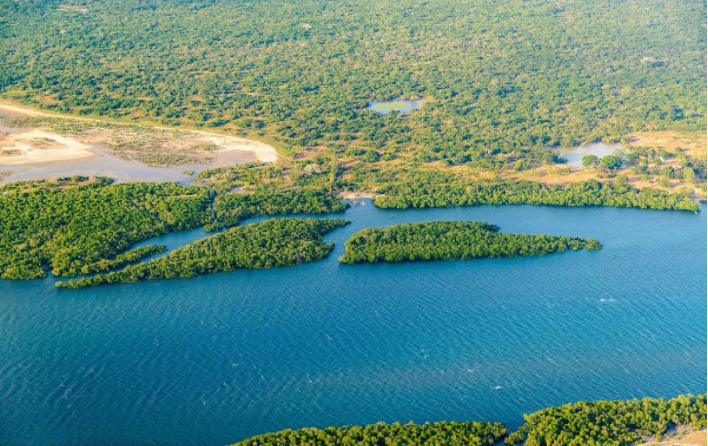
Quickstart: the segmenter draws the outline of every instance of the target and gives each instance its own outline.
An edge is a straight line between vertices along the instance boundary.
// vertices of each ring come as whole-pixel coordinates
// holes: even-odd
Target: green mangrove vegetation
[[[108,271],[164,251],[164,247],[152,245],[129,250],[134,244],[162,234],[203,226],[208,230],[214,231],[237,225],[242,219],[266,215],[306,213],[331,213],[344,211],[348,206],[336,195],[323,189],[307,188],[278,189],[261,187],[246,193],[210,193],[209,188],[196,186],[186,187],[171,183],[133,183],[113,184],[109,178],[70,177],[52,181],[42,180],[11,183],[0,188],[0,277],[7,279],[32,279],[46,276],[48,269],[54,276],[67,277]]]
[[[491,446],[503,440],[506,446],[632,446],[651,440],[659,441],[669,436],[669,431],[681,427],[685,432],[706,429],[706,393],[698,396],[684,395],[668,400],[657,398],[646,398],[639,400],[580,402],[541,410],[530,415],[525,415],[522,427],[510,434],[502,423],[452,421],[418,424],[381,423],[363,426],[350,426],[288,430],[260,435],[236,443],[231,446],[297,446],[301,445],[322,446],[378,446],[383,445],[406,446]]]
[[[55,284],[59,288],[69,288],[76,289],[108,283],[127,283],[155,279],[187,278],[211,273],[230,271],[240,268],[268,268],[293,265],[320,260],[327,256],[333,248],[333,243],[322,242],[323,235],[349,222],[339,219],[316,219],[284,218],[243,225],[192,243],[166,255],[146,262],[126,267],[125,269]]]
[[[128,261],[146,252],[141,250],[125,257],[116,257],[138,242],[166,233],[203,226],[212,219],[210,211],[211,198],[207,189],[198,187],[185,187],[174,184],[133,183],[113,184],[106,178],[92,179],[76,177],[53,182],[39,181],[14,183],[0,188],[0,277],[7,279],[30,279],[44,277],[48,268],[56,276],[72,276]],[[115,258],[115,263],[101,263],[101,261]]]
[[[350,264],[381,261],[396,262],[422,260],[462,260],[478,258],[490,258],[528,256],[540,256],[555,252],[584,249],[597,250],[602,247],[597,240],[536,234],[511,234],[499,233],[499,227],[488,223],[477,222],[435,221],[430,222],[402,224],[381,228],[368,228],[353,234],[345,244],[345,252],[340,260],[344,263]]]
[[[394,208],[398,209],[461,206],[487,204],[527,204],[569,206],[599,206],[632,207],[651,209],[699,211],[701,205],[686,194],[665,192],[651,188],[637,189],[622,181],[604,183],[592,180],[575,183],[565,186],[556,186],[527,181],[492,181],[486,180],[468,181],[451,179],[446,176],[432,174],[415,177],[385,186],[378,190],[384,195],[376,197],[374,204],[382,208]]]
[[[396,172],[390,176],[383,172],[374,177],[366,175],[332,183],[332,176],[327,170],[337,168],[324,160],[317,169],[303,169],[297,176],[292,172],[299,168],[256,164],[211,170],[201,173],[198,180],[205,186],[184,187],[174,184],[130,183],[114,184],[107,178],[76,177],[11,183],[0,188],[0,277],[10,279],[28,279],[44,277],[49,269],[55,276],[66,277],[109,271],[158,252],[160,247],[142,248],[127,252],[134,244],[162,234],[202,226],[210,232],[238,225],[243,219],[271,215],[336,213],[344,211],[350,205],[332,190],[333,185],[346,189],[372,187],[379,193],[373,201],[377,207],[398,209],[487,204],[535,204],[569,206],[613,206],[697,211],[701,206],[686,194],[665,192],[647,188],[640,190],[632,187],[620,178],[613,182],[586,181],[565,186],[555,186],[527,181],[497,180],[469,180],[449,173],[430,171]],[[431,247],[427,256],[440,255]]]
[[[219,194],[215,201],[215,211],[217,224],[229,227],[238,225],[241,220],[256,216],[288,214],[317,214],[342,212],[348,208],[348,203],[344,203],[338,195],[321,189],[303,189],[275,190],[268,188],[261,188],[249,193]]]
[[[308,428],[297,430],[288,430],[260,435],[244,440],[230,446],[295,446],[300,445],[323,446],[379,446],[383,445],[398,446],[493,446],[503,438],[507,432],[507,428],[501,423],[473,422],[442,422],[418,424],[411,423],[404,424],[397,423],[389,424],[380,423],[363,426],[328,427],[324,429]]]
[[[104,259],[88,265],[82,266],[81,271],[82,275],[90,274],[112,270],[143,259],[149,256],[165,252],[168,249],[163,245],[147,245],[145,246],[137,247],[119,255],[113,260]]]
[[[524,425],[505,439],[505,444],[509,446],[584,446],[591,445],[614,446],[628,446],[644,442],[646,436],[651,436],[659,441],[669,430],[678,426],[686,426],[693,430],[706,429],[706,394],[696,396],[686,395],[668,400],[652,398],[645,398],[641,400],[581,402],[545,409],[524,417]]]

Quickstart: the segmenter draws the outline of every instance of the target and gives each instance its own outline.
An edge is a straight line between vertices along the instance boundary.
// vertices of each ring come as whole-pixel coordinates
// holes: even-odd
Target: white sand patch
[[[250,152],[256,157],[258,161],[269,163],[276,162],[279,156],[277,150],[273,147],[265,143],[244,138],[197,130],[190,130],[138,124],[129,124],[113,121],[84,118],[68,115],[63,115],[39,111],[3,102],[0,102],[0,111],[34,117],[45,117],[58,118],[86,122],[104,123],[108,122],[118,125],[130,125],[148,128],[166,130],[176,132],[182,132],[207,138],[199,138],[208,140],[219,146],[224,150],[229,151],[235,151]],[[60,158],[64,160],[77,158]],[[23,162],[18,162],[14,164],[20,164]],[[75,143],[80,144],[77,140]]]
[[[71,138],[38,129],[34,129],[30,131],[6,135],[0,143],[0,165],[11,165],[73,160],[87,158],[93,156],[90,147]],[[9,154],[3,155],[4,150]]]
[[[205,140],[209,141],[218,146],[223,150],[228,151],[239,151],[252,152],[260,162],[271,163],[278,161],[278,152],[270,145],[257,141],[249,140],[244,138],[220,135],[199,131],[192,132],[205,136]]]

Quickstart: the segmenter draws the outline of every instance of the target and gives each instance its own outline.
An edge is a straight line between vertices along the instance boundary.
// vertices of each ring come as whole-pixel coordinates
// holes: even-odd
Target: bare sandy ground
[[[92,157],[92,152],[90,147],[70,137],[66,137],[50,132],[37,129],[9,134],[0,140],[0,165],[10,165],[72,160]]]
[[[697,432],[691,432],[684,434],[680,434],[673,438],[659,442],[648,442],[637,446],[707,446],[707,430]]]
[[[218,151],[209,155],[208,162],[187,164],[169,167],[151,167],[135,160],[121,158],[103,147],[100,141],[82,139],[72,136],[64,136],[42,128],[21,129],[0,127],[0,173],[0,184],[20,180],[79,175],[95,175],[108,176],[120,181],[183,181],[191,176],[186,172],[257,161],[271,163],[277,161],[279,155],[273,147],[265,143],[238,137],[196,130],[174,129],[141,125],[137,127],[175,132],[175,138],[199,140],[218,146]],[[9,117],[48,117],[100,124],[106,121],[54,114],[30,109],[12,104],[0,102],[0,113]],[[122,123],[110,122],[120,126]]]

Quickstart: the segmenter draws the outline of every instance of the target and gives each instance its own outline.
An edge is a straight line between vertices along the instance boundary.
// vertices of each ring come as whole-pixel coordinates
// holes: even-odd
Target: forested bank
[[[568,206],[599,206],[630,207],[665,210],[678,210],[699,211],[700,204],[687,195],[679,193],[670,193],[648,188],[640,190],[622,182],[606,183],[590,180],[565,186],[556,186],[527,181],[473,181],[455,180],[435,175],[421,176],[405,182],[399,182],[383,187],[378,191],[383,195],[376,197],[374,202],[378,207],[402,209],[411,208],[443,207],[488,204],[526,204]]]
[[[170,183],[134,183],[114,184],[107,178],[92,179],[77,177],[48,181],[20,182],[0,187],[0,277],[7,279],[31,279],[45,276],[48,269],[54,276],[72,276],[100,270],[106,267],[136,260],[135,254],[146,254],[143,250],[124,257],[116,257],[140,241],[171,232],[204,226],[212,219],[210,211],[211,198],[207,189],[198,187],[185,187]],[[103,262],[115,258],[111,263]]]
[[[242,219],[266,215],[335,213],[345,211],[349,204],[324,186],[325,179],[307,179],[294,184],[279,174],[268,173],[269,181],[254,172],[271,171],[271,165],[222,170],[219,177],[209,176],[208,187],[187,187],[174,184],[132,183],[114,184],[108,179],[79,177],[12,183],[0,188],[0,277],[8,279],[31,279],[45,276],[49,269],[53,275],[64,277],[108,271],[158,252],[160,248],[141,248],[126,253],[134,244],[162,234],[202,226],[211,231],[238,225]],[[622,182],[608,183],[589,181],[562,187],[524,181],[519,182],[486,180],[468,181],[447,174],[414,172],[402,179],[383,180],[373,203],[382,208],[417,208],[487,204],[537,204],[567,206],[608,206],[697,211],[701,206],[686,194],[674,194],[648,189],[638,190]],[[438,247],[428,246],[426,255],[421,251],[415,256],[432,256]],[[234,193],[225,184],[243,188]],[[252,175],[249,181],[242,175]],[[540,247],[543,240],[536,240]]]
[[[319,189],[276,190],[265,188],[256,190],[251,193],[243,193],[221,194],[217,196],[215,203],[216,225],[230,227],[238,225],[241,220],[255,216],[289,214],[318,214],[342,212],[348,208],[348,203],[343,203],[338,195]]]
[[[237,225],[241,219],[266,215],[305,213],[331,213],[344,211],[348,205],[342,203],[337,195],[317,189],[266,190],[260,189],[249,194],[219,194],[215,197],[207,188],[195,186],[186,187],[171,183],[131,183],[113,184],[109,178],[70,177],[52,181],[46,180],[13,183],[0,187],[0,277],[7,279],[32,279],[42,277],[49,271],[55,276],[66,277],[108,271],[163,251],[165,247],[155,246],[142,247],[127,251],[136,243],[167,233],[204,226],[209,231]],[[215,210],[210,209],[213,201]]]
[[[541,234],[511,234],[499,233],[499,227],[488,223],[474,222],[435,221],[430,222],[403,224],[380,228],[368,228],[353,234],[345,244],[345,253],[340,259],[343,263],[352,264],[363,262],[375,263],[379,261],[396,262],[420,260],[464,260],[478,258],[489,258],[531,256],[542,256],[550,253],[584,249],[597,250],[602,247],[597,240],[572,237],[553,236]]]
[[[255,436],[231,446],[290,446],[301,445],[324,446],[378,446],[385,445],[408,446],[492,446],[502,439],[507,432],[507,428],[502,423],[470,422],[444,422],[417,424],[411,422],[406,424],[395,423],[391,424],[380,423],[363,426],[328,427],[324,429],[308,428],[297,430],[287,430]]]
[[[706,429],[706,394],[695,397],[689,394],[668,400],[651,398],[639,400],[581,402],[545,409],[524,417],[526,423],[518,430],[510,434],[502,423],[472,422],[441,422],[421,424],[387,424],[381,423],[364,426],[351,426],[289,430],[259,435],[234,444],[233,446],[293,446],[305,444],[317,446],[342,446],[346,445],[367,446],[393,445],[402,446],[491,446],[504,439],[504,444],[511,446],[525,445],[530,446],[629,446],[643,443],[649,439],[661,439],[672,429],[682,427],[690,431]]]
[[[627,446],[644,442],[645,436],[661,439],[669,430],[678,426],[687,426],[692,430],[701,430],[706,428],[706,394],[695,397],[690,395],[682,396],[668,400],[651,398],[645,398],[641,400],[581,402],[545,409],[524,417],[524,425],[505,439],[505,445],[548,446],[573,446],[588,445]]]
[[[289,266],[320,260],[328,255],[334,247],[333,243],[322,243],[323,235],[348,223],[344,220],[326,219],[308,219],[286,218],[248,224],[202,239],[180,248],[164,256],[117,271],[69,281],[56,283],[57,288],[69,288],[76,289],[108,283],[129,283],[143,280],[185,278],[218,272],[232,271],[238,268],[271,268],[281,266]]]

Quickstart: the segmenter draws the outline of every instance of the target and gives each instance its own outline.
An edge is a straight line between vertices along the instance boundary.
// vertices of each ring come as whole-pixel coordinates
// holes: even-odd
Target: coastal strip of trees
[[[523,426],[504,440],[507,446],[580,446],[592,445],[615,446],[628,446],[645,442],[645,437],[652,436],[659,441],[669,430],[678,426],[686,426],[693,430],[706,429],[706,393],[695,397],[691,395],[680,396],[669,400],[657,398],[646,398],[639,400],[582,402],[548,408],[526,416]]]
[[[281,266],[290,266],[324,259],[332,250],[335,244],[322,242],[323,235],[349,222],[339,219],[315,219],[287,218],[270,220],[240,226],[189,244],[161,257],[142,263],[130,266],[122,270],[64,282],[57,282],[55,287],[76,289],[108,283],[128,283],[154,279],[188,278],[211,273],[230,271],[240,268],[269,268]]]
[[[207,188],[179,186],[173,183],[132,183],[114,184],[107,178],[72,177],[53,181],[34,181],[13,183],[0,188],[0,277],[7,279],[31,279],[45,277],[48,269],[56,276],[74,276],[112,265],[101,261],[112,258],[120,263],[127,259],[115,258],[137,243],[162,234],[203,226],[213,219],[210,208],[211,198]],[[135,255],[146,253],[142,250],[128,256],[127,261]]]
[[[398,423],[388,424],[381,423],[363,426],[328,427],[324,429],[308,428],[297,430],[288,430],[256,436],[237,443],[231,446],[298,446],[302,445],[317,446],[469,446],[492,446],[501,440],[507,432],[507,428],[501,423],[473,422],[438,422],[434,423],[416,424],[412,423],[402,424]]]
[[[109,271],[164,251],[165,247],[152,245],[129,250],[135,244],[159,235],[204,226],[205,230],[214,231],[237,225],[242,219],[265,215],[343,212],[349,205],[337,195],[321,188],[285,189],[261,187],[246,193],[213,193],[206,187],[195,186],[187,187],[171,183],[131,183],[113,184],[111,179],[103,177],[92,178],[78,176],[47,180],[20,181],[0,187],[0,277],[6,279],[32,279],[45,277],[48,271],[59,277],[69,277]]]
[[[135,248],[115,257],[117,258],[110,260],[106,259],[81,267],[81,274],[90,274],[108,271],[136,262],[152,255],[162,253],[167,250],[166,246],[154,244]]]
[[[478,258],[490,258],[528,256],[542,256],[550,253],[584,249],[597,250],[602,247],[597,240],[574,237],[567,237],[538,234],[511,234],[499,233],[499,227],[488,223],[451,221],[435,221],[430,222],[403,224],[380,228],[368,228],[354,234],[345,244],[345,253],[340,259],[343,263],[350,264],[381,261],[396,262],[423,260],[462,260]]]
[[[639,190],[623,182],[602,183],[593,179],[564,186],[545,185],[540,183],[523,180],[519,181],[495,181],[479,180],[475,181],[455,180],[439,175],[422,175],[409,180],[393,183],[382,187],[380,191],[383,195],[376,198],[374,204],[381,208],[394,208],[398,209],[459,206],[486,204],[524,204],[570,206],[598,206],[631,207],[649,209],[698,211],[701,205],[686,194],[666,192],[649,188]]]
[[[257,216],[293,214],[317,214],[342,212],[348,208],[348,203],[342,201],[338,195],[322,189],[302,189],[276,190],[269,188],[262,188],[249,193],[240,193],[220,194],[216,197],[214,208],[217,221],[214,225],[230,227],[238,225],[241,220]]]
[[[685,431],[698,431],[706,428],[706,393],[698,396],[684,395],[668,400],[657,398],[646,398],[639,400],[581,402],[544,409],[524,417],[525,423],[516,431],[510,434],[503,423],[454,421],[419,424],[381,423],[363,426],[292,429],[259,435],[235,443],[231,446],[466,446],[491,446],[503,440],[506,446],[629,446],[636,445],[654,439],[658,441],[669,436],[669,431],[679,428]]]

